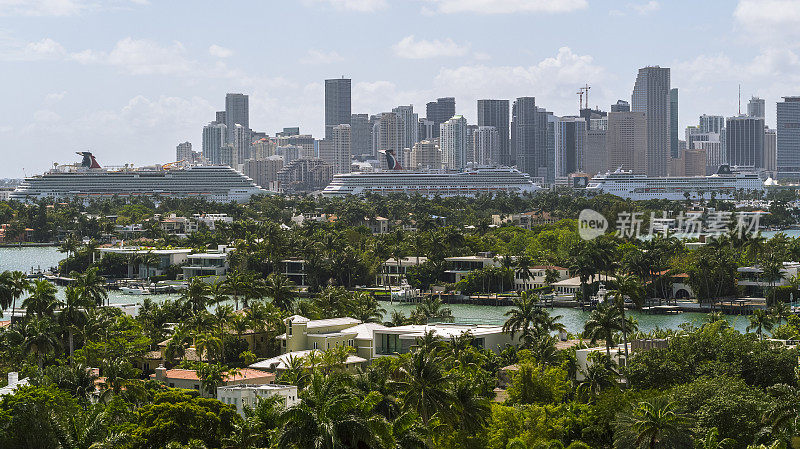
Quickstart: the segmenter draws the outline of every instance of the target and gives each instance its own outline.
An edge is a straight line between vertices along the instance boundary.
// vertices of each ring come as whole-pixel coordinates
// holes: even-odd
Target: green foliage
[[[521,363],[512,378],[512,383],[508,389],[508,405],[520,404],[547,403],[559,403],[563,401],[570,387],[566,371],[560,368],[552,367],[531,363]]]
[[[58,442],[59,430],[68,426],[70,417],[78,413],[79,408],[77,402],[66,393],[53,386],[33,386],[17,388],[15,394],[4,396],[0,402],[0,449],[55,449],[60,447]]]
[[[582,429],[585,425],[585,414],[587,410],[587,406],[575,404],[560,404],[505,406],[493,403],[491,419],[488,425],[488,449],[504,449],[509,447],[509,442],[516,439],[520,440],[528,447],[533,447],[537,444],[544,443],[548,444],[553,440],[570,442],[578,439]]]

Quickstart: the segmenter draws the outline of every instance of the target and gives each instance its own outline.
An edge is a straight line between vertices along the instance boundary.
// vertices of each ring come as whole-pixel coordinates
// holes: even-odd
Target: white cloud
[[[43,59],[56,58],[64,56],[66,52],[63,46],[57,42],[49,38],[45,38],[37,42],[28,43],[23,50],[23,54],[33,59]]]
[[[402,39],[392,47],[395,54],[400,57],[410,59],[423,59],[443,57],[451,57],[462,56],[468,53],[469,49],[469,45],[460,45],[449,38],[442,40],[417,40],[414,35],[409,35]]]
[[[114,8],[128,6],[129,4],[144,5],[150,4],[147,0],[107,0],[103,2],[92,0],[0,0],[0,16],[4,16],[9,17],[14,16],[43,17],[47,16],[52,17],[74,16],[89,11]]]
[[[344,58],[335,51],[326,52],[318,50],[312,49],[307,52],[306,56],[301,58],[300,62],[304,64],[315,65],[329,64],[344,61]]]
[[[227,48],[214,44],[209,47],[209,55],[220,58],[227,58],[233,55],[233,51]]]
[[[319,4],[326,4],[340,10],[354,11],[359,12],[374,12],[385,8],[388,4],[386,0],[305,0],[305,3],[309,4],[312,6]]]
[[[572,12],[578,10],[585,9],[588,5],[587,0],[427,0],[433,4],[435,12],[446,13],[468,13],[491,14],[528,13],[561,13]]]
[[[65,97],[67,93],[66,91],[61,91],[63,92],[56,92],[50,93],[45,96],[45,101],[49,104],[57,103],[57,102],[61,101]]]
[[[121,68],[130,73],[140,75],[158,74],[165,75],[185,75],[193,72],[193,63],[186,59],[184,46],[178,41],[169,46],[162,46],[154,41],[133,39],[129,37],[119,41],[105,59],[107,63]]]
[[[657,0],[651,0],[643,4],[631,4],[630,7],[642,15],[646,15],[659,10],[661,6]]]
[[[789,40],[800,37],[800,1],[794,0],[740,0],[735,9],[733,15],[738,25],[747,32],[746,36],[748,40],[756,39],[774,45],[794,45]]]

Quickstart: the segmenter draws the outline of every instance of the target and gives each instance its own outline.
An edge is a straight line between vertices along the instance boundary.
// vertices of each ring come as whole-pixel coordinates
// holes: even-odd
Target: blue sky
[[[323,131],[323,79],[345,75],[353,79],[353,112],[376,113],[409,103],[424,115],[424,103],[441,96],[456,96],[458,112],[475,122],[477,98],[537,97],[537,104],[562,115],[576,114],[578,86],[590,83],[590,104],[606,109],[619,98],[629,99],[638,68],[649,65],[672,67],[672,85],[679,88],[681,131],[703,113],[729,115],[737,113],[737,85],[741,83],[743,100],[757,94],[767,100],[767,124],[775,125],[775,103],[783,95],[800,95],[800,0],[703,0],[295,0],[291,1],[75,0],[0,0],[0,156],[0,177],[20,177],[45,171],[54,162],[73,162],[74,151],[92,149],[103,164],[170,162],[176,143],[188,140],[199,150],[202,126],[223,106],[226,91],[250,94],[251,128],[271,133],[291,125],[319,136]]]

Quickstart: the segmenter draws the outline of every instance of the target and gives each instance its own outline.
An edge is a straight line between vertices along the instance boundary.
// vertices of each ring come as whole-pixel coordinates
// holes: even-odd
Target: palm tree
[[[618,274],[616,281],[616,289],[611,290],[609,294],[615,301],[616,306],[619,308],[622,323],[627,323],[625,316],[625,299],[629,298],[637,308],[641,308],[641,302],[643,298],[644,291],[639,280],[632,275],[624,274]],[[624,352],[627,361],[628,358],[628,326],[624,325],[621,327],[623,338]]]
[[[35,281],[30,291],[30,296],[24,300],[22,305],[26,310],[26,315],[30,316],[33,314],[40,318],[45,315],[52,316],[56,308],[60,305],[60,301],[56,297],[56,289],[48,280],[40,279]]]
[[[238,270],[233,270],[227,273],[224,283],[227,285],[227,290],[233,297],[235,304],[235,309],[239,311],[239,298],[247,287],[243,273]]]
[[[759,339],[763,341],[763,332],[765,331],[770,332],[774,324],[773,317],[769,315],[767,311],[759,309],[754,311],[749,317],[749,323],[746,329],[747,333],[754,329],[759,338]]]
[[[503,326],[503,332],[509,332],[512,340],[518,331],[522,336],[523,340],[534,331],[534,324],[537,318],[538,310],[541,309],[539,302],[539,297],[524,290],[519,297],[513,299],[514,307],[503,315],[508,317]]]
[[[12,271],[3,271],[0,275],[0,311],[10,307],[14,299],[13,296],[14,283],[13,280]]]
[[[196,277],[190,280],[188,286],[182,293],[181,300],[186,301],[190,307],[190,308],[195,314],[206,310],[206,306],[210,303],[211,299],[208,295],[209,293],[209,289],[208,284]]]
[[[387,435],[389,431],[385,418],[375,415],[368,419],[364,418],[360,412],[359,407],[363,399],[353,394],[346,388],[348,381],[339,374],[324,376],[317,372],[313,376],[309,386],[303,390],[301,402],[283,413],[281,417],[281,425],[275,447],[291,447],[299,449],[335,449],[347,447],[383,447],[387,445],[382,436]]]
[[[59,246],[59,251],[63,253],[67,253],[68,257],[76,253],[81,243],[73,234],[69,234],[65,239]]]
[[[606,346],[607,354],[610,358],[610,348],[614,342],[614,334],[623,328],[619,308],[607,302],[599,303],[596,309],[592,311],[589,319],[584,324],[584,336],[591,339],[591,342],[594,343],[599,340],[603,340]]]
[[[432,296],[428,296],[421,301],[412,313],[412,317],[420,324],[425,324],[433,320],[438,321],[449,321],[453,319],[452,310],[447,307],[443,307],[443,303],[439,298]]]
[[[37,363],[40,370],[44,367],[44,357],[48,354],[55,351],[60,344],[57,334],[57,327],[53,321],[47,317],[44,318],[36,316],[28,319],[23,329],[24,338],[22,349],[25,354],[35,353],[37,358]]]
[[[612,387],[616,385],[615,378],[618,374],[615,364],[608,355],[597,352],[591,352],[588,357],[589,364],[583,373],[584,378],[579,384],[577,390],[578,395],[587,398],[591,403],[591,398],[598,396],[602,390]]]
[[[729,449],[733,448],[735,444],[734,440],[729,438],[719,439],[719,430],[715,427],[708,430],[705,437],[698,442],[697,449]]]
[[[79,288],[84,299],[97,306],[102,306],[108,298],[108,294],[105,285],[105,278],[98,276],[98,267],[91,267],[82,273],[74,272],[70,274],[75,280],[75,285]]]
[[[528,256],[523,255],[517,258],[515,265],[516,271],[519,277],[523,283],[523,291],[527,285],[527,282],[532,276],[530,271],[532,263]]]
[[[201,361],[204,355],[206,360],[210,362],[216,358],[219,360],[218,356],[222,356],[222,341],[223,339],[216,335],[211,333],[202,333],[195,336],[194,340],[194,344]]]
[[[400,394],[406,408],[415,411],[426,425],[435,413],[446,411],[453,402],[453,397],[449,390],[450,376],[445,373],[439,359],[433,353],[419,349],[415,351],[405,360],[403,365],[400,369],[400,380],[393,382],[393,386]]]
[[[10,277],[9,293],[13,302],[11,303],[12,311],[12,319],[16,312],[16,300],[20,298],[25,293],[30,291],[32,286],[25,273],[18,271],[12,271]]]
[[[692,441],[689,430],[690,420],[688,416],[676,412],[676,404],[663,397],[658,397],[648,401],[640,402],[628,412],[619,414],[615,420],[616,431],[614,437],[614,447],[618,449],[631,447],[652,449],[661,448],[677,449],[692,448]]]
[[[223,365],[216,363],[203,363],[198,367],[197,374],[200,379],[203,389],[210,395],[215,398],[217,387],[230,375],[234,375],[238,373],[226,369]]]
[[[768,310],[773,319],[776,325],[780,325],[784,321],[788,321],[788,317],[792,315],[791,311],[788,305],[784,302],[777,302]]]
[[[266,279],[266,295],[272,299],[272,303],[278,308],[283,311],[292,312],[293,308],[293,300],[295,296],[294,290],[292,289],[293,284],[285,275],[278,273],[271,273]]]
[[[82,291],[79,287],[72,285],[66,288],[64,301],[58,319],[63,328],[67,329],[68,335],[68,343],[70,362],[71,364],[74,350],[74,333],[76,329],[81,328],[86,324],[87,316],[85,309],[88,308],[89,304]]]
[[[769,408],[764,415],[764,421],[769,423],[771,432],[773,436],[777,436],[783,433],[787,433],[793,436],[797,432],[800,413],[800,389],[794,386],[783,384],[777,384],[767,388],[767,391],[774,400]]]

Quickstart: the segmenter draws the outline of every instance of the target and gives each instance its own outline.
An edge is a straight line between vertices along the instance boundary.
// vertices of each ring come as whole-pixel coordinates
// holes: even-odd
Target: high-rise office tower
[[[611,105],[611,109],[610,107],[611,112],[630,112],[630,103],[624,100],[618,100],[616,104]]]
[[[225,124],[212,122],[207,125],[203,128],[202,143],[202,155],[210,164],[222,164],[220,149],[225,145],[225,141],[227,137],[227,128]]]
[[[435,138],[434,123],[426,118],[418,118],[418,140],[427,140]]]
[[[248,160],[243,165],[243,173],[247,176],[253,179],[255,183],[265,189],[272,190],[277,190],[275,184],[277,180],[277,172],[283,168],[284,162],[282,156],[273,155],[261,160]]]
[[[262,138],[258,140],[253,142],[251,146],[251,155],[250,159],[255,160],[263,160],[274,155],[276,147],[276,141],[268,138]]]
[[[741,116],[726,118],[726,146],[727,160],[730,165],[742,167],[764,168],[764,145],[765,135],[763,118],[750,117],[741,115]]]
[[[761,98],[753,96],[748,102],[747,111],[747,115],[751,117],[760,118],[765,118],[765,100]]]
[[[329,145],[324,145],[320,146],[320,157],[333,167],[334,174],[349,173],[351,170],[351,126],[348,124],[342,124],[334,127],[331,141]]]
[[[668,162],[670,151],[670,69],[654,66],[640,69],[637,77],[632,96],[631,110],[635,112],[645,112],[647,121],[647,174],[651,176],[667,176]]]
[[[606,143],[608,151],[608,160],[609,170],[613,171],[619,168],[630,170],[637,174],[647,174],[647,129],[646,114],[642,112],[611,112],[608,116],[608,128],[606,136]]]
[[[510,166],[515,163],[515,159],[510,148],[509,131],[509,100],[484,99],[477,101],[477,124],[479,127],[484,126],[491,126],[496,128],[499,138],[499,153],[497,159],[497,164],[505,166]]]
[[[351,79],[342,78],[338,79],[331,79],[325,80],[325,139],[331,139],[333,127],[342,124],[349,124],[351,119]]]
[[[216,111],[215,118],[215,122],[219,124],[225,124],[226,122],[226,112],[224,111]]]
[[[670,97],[670,155],[673,159],[679,157],[678,134],[678,88],[672,88],[669,93]]]
[[[352,114],[350,123],[351,129],[351,149],[352,155],[360,156],[361,155],[373,155],[372,148],[372,127],[369,120],[369,114]]]
[[[444,97],[436,99],[438,101],[426,103],[426,119],[433,122],[433,136],[425,136],[429,139],[439,137],[440,125],[454,116],[455,116],[455,97]]]
[[[385,158],[379,154],[386,151],[392,151],[396,158],[400,158],[404,147],[402,146],[403,124],[399,116],[393,112],[387,112],[380,114],[379,118],[375,123],[373,129],[373,140],[376,153],[383,164]]]
[[[238,164],[243,164],[246,160],[250,159],[250,153],[251,139],[250,135],[251,131],[250,129],[240,124],[234,125],[233,140],[233,146],[235,149],[233,156],[233,168],[237,168]]]
[[[181,161],[192,162],[193,158],[192,143],[188,142],[179,143],[176,148],[176,161]]]
[[[467,121],[462,115],[456,115],[451,118],[440,125],[440,146],[442,153],[442,162],[445,169],[452,170],[461,170],[466,166],[467,134]]]
[[[539,155],[544,149],[537,146],[537,108],[535,102],[535,97],[519,97],[513,102],[512,109],[511,134],[511,144],[512,148],[511,153],[515,155],[516,163],[520,170],[533,176],[539,176],[538,171],[540,166],[542,166]]]
[[[415,144],[411,152],[410,163],[408,168],[413,169],[425,169],[438,170],[442,168],[442,153],[435,141],[431,140],[423,140]]]
[[[790,177],[797,178],[800,174],[800,96],[788,96],[783,98],[784,101],[777,103],[777,169],[779,177]]]
[[[230,167],[234,167],[235,163],[235,154],[236,150],[232,144],[224,144],[219,150],[219,165],[225,165]]]
[[[777,169],[777,134],[775,129],[766,128],[765,131],[764,160],[764,167],[766,170],[774,173]]]
[[[413,105],[406,106],[399,106],[392,109],[393,113],[397,114],[403,126],[400,144],[402,148],[407,148],[411,149],[415,143],[419,140],[418,135],[418,114],[414,113]]]
[[[474,151],[474,160],[475,164],[485,166],[498,166],[500,146],[500,139],[498,130],[492,126],[479,126],[473,131]]]
[[[607,119],[591,119],[586,136],[584,163],[584,171],[590,175],[594,175],[608,170],[608,161],[606,144],[607,128]]]
[[[227,93],[225,103],[225,123],[227,127],[227,132],[226,143],[234,144],[234,139],[235,125],[240,124],[243,128],[249,129],[249,99],[248,95],[237,93]]]
[[[721,134],[725,126],[725,119],[723,116],[715,115],[708,115],[704,114],[699,117],[699,128],[701,133],[716,133]]]
[[[468,124],[467,127],[467,151],[466,149],[467,157],[467,163],[472,163],[476,161],[475,156],[476,152],[475,143],[475,132],[478,128],[478,125]]]
[[[556,171],[556,177],[564,177],[572,173],[580,172],[584,170],[587,124],[584,118],[577,116],[569,116],[565,117],[560,117],[556,130],[556,153],[555,157]]]
[[[556,151],[557,145],[556,141],[557,133],[557,128],[560,122],[560,118],[543,108],[537,107],[536,117],[536,145],[537,149],[545,148],[545,151],[536,151],[541,164],[538,169],[538,176],[544,179],[546,183],[552,184],[555,183],[556,171]]]

